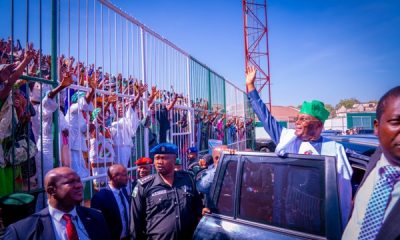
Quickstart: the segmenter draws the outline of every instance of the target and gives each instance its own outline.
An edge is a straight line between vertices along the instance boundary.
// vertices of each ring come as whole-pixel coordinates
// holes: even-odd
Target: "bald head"
[[[51,170],[46,174],[45,179],[45,186],[49,201],[49,205],[59,210],[66,212],[70,211],[78,204],[83,200],[83,185],[79,176],[73,169],[66,167],[59,167]]]
[[[126,169],[123,165],[119,164],[114,164],[108,168],[107,174],[110,179],[111,179],[113,175],[117,172],[122,171],[120,170]]]
[[[215,168],[216,167],[218,163],[220,156],[223,150],[224,150],[228,149],[227,145],[220,145],[222,146],[218,146],[213,149],[212,154],[213,159],[214,163]]]
[[[52,169],[45,175],[44,184],[46,190],[47,190],[49,186],[56,186],[56,184],[59,180],[60,178],[69,174],[73,174],[74,173],[76,174],[71,168],[67,167],[59,167],[57,168]]]

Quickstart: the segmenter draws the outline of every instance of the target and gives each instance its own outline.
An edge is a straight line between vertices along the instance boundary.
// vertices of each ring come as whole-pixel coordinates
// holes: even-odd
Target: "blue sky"
[[[272,101],[273,105],[299,105],[304,100],[319,99],[327,103],[335,105],[342,99],[355,97],[361,101],[378,100],[383,93],[393,87],[400,84],[400,1],[390,0],[386,1],[370,0],[303,0],[269,0],[268,5],[268,15]],[[199,1],[191,0],[111,0],[115,4],[150,28],[169,40],[244,90],[244,48],[242,4],[240,0],[203,0]]]
[[[299,105],[305,100],[318,99],[335,106],[342,99],[355,97],[361,101],[378,100],[383,93],[400,83],[400,1],[396,0],[270,0],[268,4],[269,38],[272,103],[276,105]],[[244,46],[242,4],[240,0],[110,0],[116,5],[224,77],[235,84],[244,90]],[[50,18],[45,15],[43,22],[43,45],[50,45]],[[38,24],[33,24],[38,15],[31,13],[30,41],[38,42]],[[0,0],[0,12],[4,19],[9,19],[10,0]],[[10,36],[10,23],[3,20],[0,24],[0,37],[4,38]],[[24,13],[25,0],[15,0],[16,13]],[[22,15],[16,14],[15,27],[20,27],[26,21]],[[24,43],[24,35],[22,31],[14,34]],[[49,7],[50,0],[43,0],[45,12]],[[35,12],[35,6],[31,3],[32,12]],[[86,1],[82,0],[80,5],[84,5]],[[69,0],[75,4],[75,0]],[[68,1],[62,1],[64,5]]]

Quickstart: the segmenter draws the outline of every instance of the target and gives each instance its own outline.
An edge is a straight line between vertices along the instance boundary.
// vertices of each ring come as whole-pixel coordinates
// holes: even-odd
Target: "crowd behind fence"
[[[94,184],[87,184],[86,193],[91,195],[92,190],[106,185],[106,168],[114,163],[121,163],[131,170],[135,170],[135,160],[143,156],[149,156],[149,150],[159,142],[172,142],[178,146],[183,168],[187,168],[186,156],[188,147],[196,146],[201,155],[208,152],[208,139],[215,139],[233,148],[243,150],[252,148],[254,139],[254,115],[244,92],[202,63],[107,1],[101,0],[56,1],[44,0],[37,2],[10,0],[5,3],[1,10],[3,21],[11,24],[0,32],[1,64],[20,63],[30,58],[23,74],[15,84],[11,92],[2,94],[0,113],[8,122],[2,120],[0,142],[4,153],[0,163],[1,196],[20,191],[34,192],[42,189],[44,173],[56,166],[69,166],[79,173],[83,180]],[[25,18],[17,17],[15,12],[25,12]],[[34,47],[25,48],[32,41]]]

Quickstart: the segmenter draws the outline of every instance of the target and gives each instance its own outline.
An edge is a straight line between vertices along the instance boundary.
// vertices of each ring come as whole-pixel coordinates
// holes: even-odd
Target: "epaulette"
[[[155,178],[155,174],[151,174],[153,175],[149,175],[139,179],[136,181],[141,185],[143,185],[152,180]]]

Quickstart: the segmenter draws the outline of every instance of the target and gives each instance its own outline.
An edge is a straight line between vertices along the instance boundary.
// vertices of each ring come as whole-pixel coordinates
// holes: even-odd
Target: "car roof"
[[[342,143],[346,143],[344,142],[359,144],[372,146],[377,147],[379,146],[379,141],[377,137],[375,135],[371,134],[357,134],[355,135],[344,135],[328,136],[324,136],[326,137],[337,142]]]

